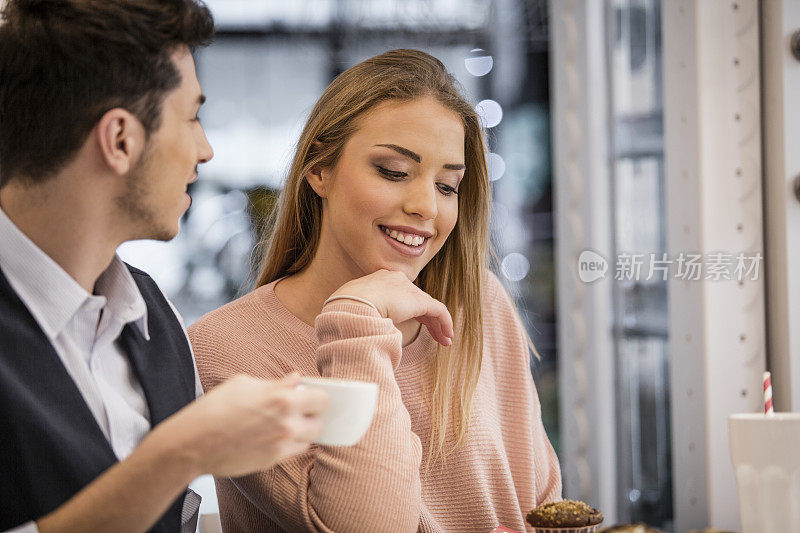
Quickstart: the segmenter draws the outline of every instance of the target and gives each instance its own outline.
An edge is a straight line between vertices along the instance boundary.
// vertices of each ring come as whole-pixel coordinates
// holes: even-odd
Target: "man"
[[[268,467],[286,456],[303,451],[322,430],[318,415],[328,402],[323,393],[295,390],[296,378],[277,383],[239,376],[193,403],[200,391],[192,354],[181,321],[154,282],[144,273],[123,263],[114,253],[120,243],[139,238],[171,239],[178,232],[178,220],[191,203],[185,189],[197,176],[197,165],[211,159],[212,152],[196,114],[203,100],[190,49],[210,42],[214,25],[208,9],[194,0],[7,0],[3,9],[0,45],[0,530],[35,531],[178,531],[192,528],[199,501],[186,497],[188,483],[198,475],[236,476]]]

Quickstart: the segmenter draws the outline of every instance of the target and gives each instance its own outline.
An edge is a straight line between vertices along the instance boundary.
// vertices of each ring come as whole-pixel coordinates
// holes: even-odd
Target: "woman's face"
[[[458,214],[458,189],[464,174],[464,127],[459,116],[429,96],[406,102],[385,102],[359,118],[357,130],[346,143],[338,162],[332,169],[322,170],[323,222],[318,257],[325,258],[331,268],[342,269],[340,275],[352,280],[380,269],[401,271],[413,282],[422,269],[441,248],[455,226]]]

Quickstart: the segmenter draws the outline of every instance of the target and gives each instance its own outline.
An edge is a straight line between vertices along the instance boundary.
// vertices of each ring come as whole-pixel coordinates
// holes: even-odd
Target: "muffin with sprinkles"
[[[592,533],[596,531],[598,526],[603,520],[603,516],[599,511],[580,501],[566,500],[562,501],[543,504],[529,512],[526,518],[527,522],[532,526],[537,533]]]

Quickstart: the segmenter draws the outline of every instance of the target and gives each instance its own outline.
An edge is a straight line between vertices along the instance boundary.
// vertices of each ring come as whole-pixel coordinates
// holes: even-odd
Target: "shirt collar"
[[[55,339],[91,295],[51,258],[35,245],[8,217],[0,207],[0,267],[10,284],[49,339]],[[149,341],[146,305],[132,276],[116,254],[111,264],[101,275],[96,285],[97,293],[107,298],[107,310],[117,315],[124,323],[133,322]]]
[[[146,339],[150,339],[149,333],[147,309],[146,304],[129,270],[116,253],[109,267],[101,275],[96,282],[95,289],[96,294],[105,296],[108,302],[106,309],[117,317],[122,324],[132,323],[138,328]]]

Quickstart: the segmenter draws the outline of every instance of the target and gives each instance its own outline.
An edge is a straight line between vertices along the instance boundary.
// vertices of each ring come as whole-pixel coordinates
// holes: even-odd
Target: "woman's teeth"
[[[409,246],[415,247],[420,245],[424,242],[425,238],[417,235],[409,234],[404,234],[404,233],[389,229],[384,227],[383,230],[387,235],[396,240]]]

